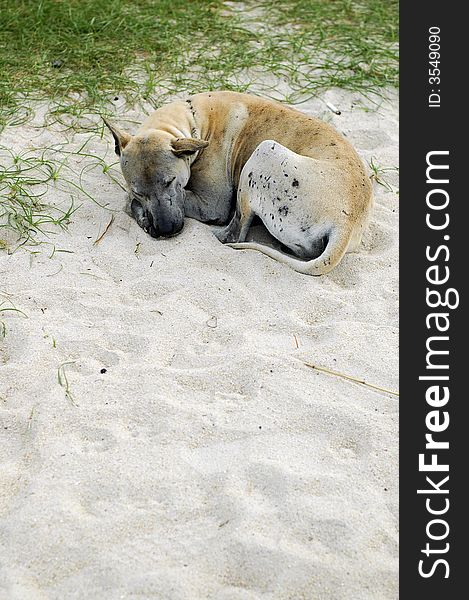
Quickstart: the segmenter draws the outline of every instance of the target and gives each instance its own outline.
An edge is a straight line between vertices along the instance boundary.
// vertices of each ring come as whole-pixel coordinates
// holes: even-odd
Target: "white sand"
[[[208,226],[189,220],[181,236],[162,242],[148,237],[121,209],[99,245],[92,245],[109,221],[110,213],[85,198],[68,231],[50,237],[56,248],[74,252],[50,254],[53,246],[21,249],[10,255],[0,250],[0,299],[11,301],[29,317],[4,313],[7,335],[0,343],[1,470],[0,475],[0,599],[61,599],[302,599],[373,600],[397,598],[397,408],[397,398],[304,366],[305,360],[397,391],[398,196],[375,184],[376,206],[360,253],[349,254],[331,274],[317,279],[299,274],[259,253],[235,251],[220,244]],[[363,159],[388,167],[397,165],[397,102],[394,96],[373,113],[352,105],[358,95],[333,90],[324,95],[343,111],[335,117],[319,99],[300,106],[303,111],[327,117],[355,145]],[[18,150],[64,141],[64,135],[28,125],[4,131],[0,143]],[[85,186],[96,198],[118,210],[124,206],[126,195],[97,168],[84,174]],[[94,138],[86,148],[113,161],[111,142]],[[72,397],[58,383],[58,367],[64,363]],[[0,237],[12,245],[13,238],[0,229]],[[74,148],[89,136],[75,135]],[[389,171],[385,177],[396,186],[396,175]]]

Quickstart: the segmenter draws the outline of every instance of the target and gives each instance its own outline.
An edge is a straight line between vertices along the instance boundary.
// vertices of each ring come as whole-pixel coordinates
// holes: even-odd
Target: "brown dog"
[[[148,117],[133,137],[106,122],[114,137],[116,150],[132,201],[132,211],[139,225],[154,237],[175,235],[182,229],[185,215],[207,223],[229,224],[217,234],[220,240],[236,248],[256,249],[302,273],[318,275],[328,272],[339,262],[347,250],[354,249],[360,241],[372,202],[371,185],[360,159],[349,143],[335,130],[325,123],[279,103],[250,95],[231,92],[214,92],[194,95],[186,100],[178,100],[162,107]],[[250,223],[255,215],[259,216],[271,234],[296,254],[300,259],[260,244],[244,242]]]

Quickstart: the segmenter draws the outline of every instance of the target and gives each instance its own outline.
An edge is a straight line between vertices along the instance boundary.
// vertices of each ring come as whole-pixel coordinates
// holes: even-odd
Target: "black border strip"
[[[468,192],[461,187],[469,166],[465,138],[468,134],[466,43],[469,33],[462,11],[464,3],[429,1],[423,3],[401,2],[400,176],[400,241],[401,363],[400,514],[400,598],[450,599],[464,596],[465,524],[467,520],[462,513],[467,502],[463,488],[467,450],[462,440],[469,435],[463,431],[468,394],[463,385],[464,372],[469,370],[466,364],[465,336],[468,328],[464,321],[465,290],[468,277],[466,239],[469,243],[469,220],[465,218]],[[429,34],[430,27],[440,28],[440,81],[430,80]],[[426,465],[433,460],[448,466],[448,471],[419,471],[419,456],[423,452]],[[449,303],[454,304],[459,296],[459,307],[428,306],[439,302],[437,293],[427,296],[427,289],[439,292],[443,299],[450,288]],[[431,439],[443,443],[438,449],[426,449],[426,434],[433,434]],[[450,166],[447,170],[435,168],[427,173],[428,162]],[[439,226],[446,222],[446,213],[449,219],[447,227],[432,230],[429,224]],[[440,210],[427,205],[447,202],[448,206]],[[419,377],[448,376],[449,379],[419,379]],[[449,354],[429,354],[427,342],[431,351],[441,350]],[[444,402],[445,386],[450,398]],[[427,317],[433,313],[441,313],[441,317]],[[417,494],[418,489],[434,492]],[[442,445],[449,442],[448,450]]]

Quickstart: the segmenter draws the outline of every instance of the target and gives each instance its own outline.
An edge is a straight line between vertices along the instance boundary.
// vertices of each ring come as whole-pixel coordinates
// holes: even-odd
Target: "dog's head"
[[[169,133],[159,130],[150,129],[138,135],[132,136],[122,131],[104,119],[114,138],[116,154],[120,157],[121,170],[126,181],[132,202],[132,210],[139,223],[143,223],[148,233],[154,237],[167,237],[175,235],[182,230],[184,223],[184,208],[185,188],[190,177],[191,158],[208,145],[207,141],[191,138],[176,138]]]

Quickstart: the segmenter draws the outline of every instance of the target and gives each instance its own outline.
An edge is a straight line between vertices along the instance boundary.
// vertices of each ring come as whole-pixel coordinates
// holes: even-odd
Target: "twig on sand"
[[[294,339],[295,341],[296,349],[299,349],[299,344],[298,339],[296,335],[297,334],[293,334]]]
[[[106,234],[112,224],[114,220],[114,215],[112,215],[109,222],[105,228],[102,234],[93,242],[93,246],[97,246]]]
[[[339,377],[378,391],[384,392],[395,396],[399,398],[399,392],[394,391],[386,388],[369,383],[361,379],[335,371],[330,369],[302,361],[306,366],[315,370]]]

